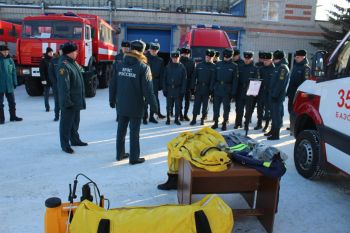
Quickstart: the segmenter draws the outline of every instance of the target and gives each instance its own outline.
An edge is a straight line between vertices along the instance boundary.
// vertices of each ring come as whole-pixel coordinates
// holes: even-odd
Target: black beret
[[[149,50],[150,47],[150,43],[145,43],[145,49],[146,51]]]
[[[206,56],[213,57],[215,56],[215,51],[210,49],[207,49],[206,52]]]
[[[227,48],[223,50],[223,56],[226,58],[231,58],[233,54],[233,50],[229,48]]]
[[[8,51],[9,50],[8,46],[4,45],[0,45],[0,51]]]
[[[276,50],[273,54],[273,58],[276,59],[278,59],[279,60],[284,58],[285,56],[284,52],[280,50]]]
[[[258,54],[259,58],[260,59],[264,59],[265,55],[265,52],[261,51],[260,50]]]
[[[77,45],[73,42],[67,42],[63,44],[62,50],[63,54],[68,54],[77,50],[78,49]]]
[[[240,55],[240,50],[238,49],[234,49],[234,53],[233,56]]]
[[[53,52],[53,49],[49,47],[47,47],[46,50],[46,54],[50,53],[48,52]]]
[[[306,56],[307,52],[306,50],[298,50],[295,52],[295,56]]]
[[[128,47],[126,48],[130,47],[130,42],[128,41],[122,41],[121,46],[122,47]]]
[[[272,59],[273,55],[272,57],[272,52],[265,52],[264,55],[263,59]]]
[[[250,51],[246,51],[243,53],[244,57],[245,58],[249,58],[249,59],[253,57],[254,53],[255,52]]]
[[[170,58],[175,58],[180,57],[180,55],[179,51],[173,51],[174,52],[171,52],[170,56],[172,57]]]
[[[150,43],[150,49],[155,50],[159,50],[160,48],[160,44],[158,43]]]
[[[131,50],[135,50],[140,52],[144,52],[145,50],[146,45],[143,41],[139,40],[135,40],[130,43],[130,48]]]
[[[220,52],[218,51],[215,52],[215,57],[219,57],[220,56]]]
[[[191,52],[191,50],[187,48],[184,47],[180,49],[180,53],[183,54],[190,54]]]

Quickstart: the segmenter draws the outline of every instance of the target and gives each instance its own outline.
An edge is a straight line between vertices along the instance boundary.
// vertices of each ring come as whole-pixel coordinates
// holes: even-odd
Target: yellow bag
[[[231,208],[217,195],[208,195],[200,201],[191,205],[168,205],[144,207],[135,207],[121,208],[106,210],[88,201],[84,201],[80,204],[75,213],[70,228],[70,233],[161,233],[200,233],[204,232],[221,233],[231,233],[233,228],[233,216]],[[210,226],[210,229],[205,229],[205,226]]]
[[[185,132],[180,134],[175,138],[171,140],[168,144],[168,161],[169,173],[178,173],[178,167],[179,159],[183,158],[191,162],[194,166],[199,167],[205,169],[209,171],[217,172],[226,170],[231,162],[230,158],[227,155],[227,153],[216,149],[217,146],[226,144],[225,139],[216,131],[208,127],[205,127],[195,133],[191,132]]]

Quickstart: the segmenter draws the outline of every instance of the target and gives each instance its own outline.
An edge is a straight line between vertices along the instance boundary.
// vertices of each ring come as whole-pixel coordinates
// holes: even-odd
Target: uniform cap
[[[273,55],[272,56],[272,52],[265,52],[264,55],[263,59],[272,59]]]
[[[150,49],[155,50],[159,50],[160,48],[160,44],[158,43],[150,43]]]
[[[46,50],[46,54],[50,53],[48,52],[53,52],[53,49],[51,47],[47,47]]]
[[[125,47],[129,48],[130,46],[130,42],[128,41],[122,41],[121,46],[121,47]]]
[[[0,45],[0,51],[8,51],[9,50],[8,46],[4,45]]]
[[[276,59],[278,59],[279,60],[284,58],[285,56],[284,52],[280,50],[276,50],[273,54],[273,58]]]
[[[238,49],[234,49],[234,53],[233,56],[240,55],[240,50]]]
[[[77,50],[78,49],[77,45],[73,42],[67,42],[63,44],[62,50],[63,54],[68,54]]]
[[[150,47],[150,43],[145,43],[145,49],[146,51],[149,50]]]
[[[260,59],[264,59],[265,55],[265,52],[261,51],[260,50],[258,54],[259,58]]]
[[[307,52],[306,50],[298,50],[295,52],[295,56],[306,56]]]
[[[206,52],[206,56],[213,57],[215,56],[215,51],[210,49],[207,49]]]
[[[223,56],[226,58],[231,58],[233,54],[233,50],[229,48],[227,48],[223,50]]]
[[[170,58],[175,58],[180,57],[180,53],[177,51],[173,51],[174,52],[171,52],[170,56],[172,57]]]
[[[254,53],[255,52],[250,51],[246,51],[243,53],[244,57],[245,58],[249,59],[253,57]]]
[[[190,54],[191,52],[191,50],[187,48],[184,47],[180,49],[180,53],[183,54]]]
[[[131,50],[135,50],[140,52],[144,52],[145,50],[146,45],[143,41],[139,40],[135,40],[130,43],[130,48]]]
[[[220,56],[220,52],[218,51],[215,52],[215,57],[219,57]]]

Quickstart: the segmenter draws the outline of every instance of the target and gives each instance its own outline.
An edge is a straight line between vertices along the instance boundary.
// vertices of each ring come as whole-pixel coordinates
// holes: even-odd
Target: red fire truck
[[[47,47],[51,47],[56,52],[58,52],[59,46],[68,41],[72,41],[77,44],[79,53],[76,61],[84,68],[85,72],[83,73],[85,84],[86,96],[91,97],[95,96],[97,86],[104,88],[108,86],[108,81],[112,74],[112,64],[117,51],[115,44],[116,34],[112,27],[102,19],[95,15],[69,13],[55,14],[50,13],[37,16],[29,16],[24,18],[22,28],[22,32],[17,42],[17,48],[18,66],[20,70],[20,75],[24,76],[26,91],[31,96],[38,96],[43,94],[43,88],[40,81],[39,64],[44,53]]]
[[[16,42],[21,32],[21,26],[22,25],[0,20],[0,44],[4,44],[8,46],[10,50],[10,55],[13,56],[14,60],[16,60],[15,56],[16,54]]]

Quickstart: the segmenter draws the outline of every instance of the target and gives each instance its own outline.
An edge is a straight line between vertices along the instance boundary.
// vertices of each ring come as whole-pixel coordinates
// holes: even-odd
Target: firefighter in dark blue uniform
[[[174,124],[181,125],[179,118],[181,110],[181,102],[186,90],[187,80],[186,69],[183,64],[180,63],[180,53],[177,51],[171,53],[171,60],[165,69],[163,83],[163,93],[166,98],[167,117],[166,124],[170,124],[170,120],[171,110],[175,104],[175,119]]]
[[[297,90],[300,85],[306,80],[310,78],[310,68],[308,64],[308,61],[306,57],[307,52],[304,50],[297,50],[295,53],[295,62],[290,75],[290,80],[289,85],[287,90],[288,102],[288,110],[289,114],[292,114],[293,110],[293,101]]]
[[[216,65],[215,76],[211,86],[214,94],[214,125],[211,127],[214,129],[218,128],[218,120],[220,113],[220,106],[222,102],[224,111],[223,118],[222,129],[223,131],[227,129],[227,125],[229,118],[230,108],[232,98],[235,98],[237,92],[238,80],[238,66],[232,62],[232,56],[233,52],[232,49],[224,49],[223,54],[224,60],[217,63]]]
[[[60,128],[60,138],[62,150],[71,154],[75,152],[70,146],[87,146],[88,144],[81,141],[78,131],[80,122],[80,111],[86,108],[84,82],[80,66],[76,62],[76,58],[78,54],[77,45],[71,42],[66,42],[62,48],[63,54],[60,58],[56,73],[58,82],[59,102],[61,111]]]
[[[271,108],[272,126],[271,131],[269,135],[268,140],[279,140],[280,129],[282,124],[282,114],[283,103],[285,99],[286,93],[286,89],[288,84],[289,78],[289,70],[288,66],[284,63],[284,59],[285,55],[283,51],[278,50],[273,53],[275,68],[270,87],[271,93],[270,92]]]
[[[148,61],[152,74],[153,89],[158,104],[158,108],[157,112],[150,112],[149,122],[155,123],[159,122],[154,118],[154,114],[157,114],[160,119],[164,119],[166,117],[161,114],[160,108],[160,104],[158,95],[158,91],[163,89],[162,88],[162,79],[164,71],[164,62],[162,58],[157,55],[159,51],[160,47],[159,43],[150,43],[150,48],[149,53],[146,54]],[[144,124],[147,124],[148,110],[147,106],[146,105],[145,113],[143,121]]]
[[[153,91],[152,76],[150,68],[147,64],[147,59],[144,55],[145,43],[139,40],[130,42],[130,52],[126,52],[123,62],[118,64],[114,63],[114,74],[111,83],[109,100],[110,98],[110,105],[112,108],[117,107],[118,117],[117,143],[116,148],[117,152],[116,159],[119,161],[128,157],[129,154],[125,153],[125,137],[127,132],[127,128],[130,122],[130,153],[129,161],[130,165],[142,163],[146,160],[140,157],[140,152],[139,135],[141,122],[146,104],[150,104],[151,111],[157,111],[157,103]]]
[[[192,87],[195,91],[195,99],[193,109],[193,118],[189,125],[195,125],[197,116],[200,112],[201,104],[202,106],[202,112],[201,125],[204,125],[204,121],[207,115],[208,111],[208,106],[211,84],[213,81],[215,73],[215,64],[213,63],[213,59],[216,53],[212,50],[208,49],[206,52],[205,60],[197,65],[195,69],[194,74],[192,78]]]
[[[265,125],[263,129],[264,133],[267,129],[271,120],[271,113],[270,106],[271,104],[269,98],[269,94],[271,93],[270,86],[270,82],[271,82],[275,67],[272,61],[272,53],[267,51],[264,55],[264,66],[260,68],[260,77],[262,80],[262,89],[261,87],[262,92],[262,96],[263,102],[262,101],[263,106],[262,107],[264,110],[264,115],[263,119],[265,120]]]
[[[130,42],[126,41],[122,41],[121,45],[121,49],[119,54],[115,56],[115,62],[118,63],[122,63],[124,56],[125,53],[128,52],[128,51],[130,47]]]
[[[184,97],[184,102],[185,100],[184,107],[184,113],[181,112],[180,119],[181,120],[189,121],[190,120],[188,117],[188,112],[190,104],[191,95],[192,91],[191,88],[192,76],[194,71],[195,65],[195,63],[190,57],[191,50],[187,48],[181,48],[180,51],[180,62],[185,66],[186,70],[187,77],[186,90]],[[183,118],[182,120],[182,116],[183,114]]]
[[[248,106],[251,111],[251,112],[248,114],[253,114],[251,109],[252,105],[252,103],[250,99],[248,104],[247,99],[247,92],[249,85],[250,80],[255,80],[259,78],[258,75],[258,69],[254,66],[253,57],[253,52],[247,51],[248,52],[244,52],[244,60],[243,64],[239,66],[239,79],[237,95],[236,104],[236,117],[235,124],[234,128],[237,129],[242,126],[242,121],[244,113],[244,109],[246,106],[246,111],[245,118],[250,117],[247,113]],[[247,124],[244,126],[248,126],[249,122],[244,122]]]

